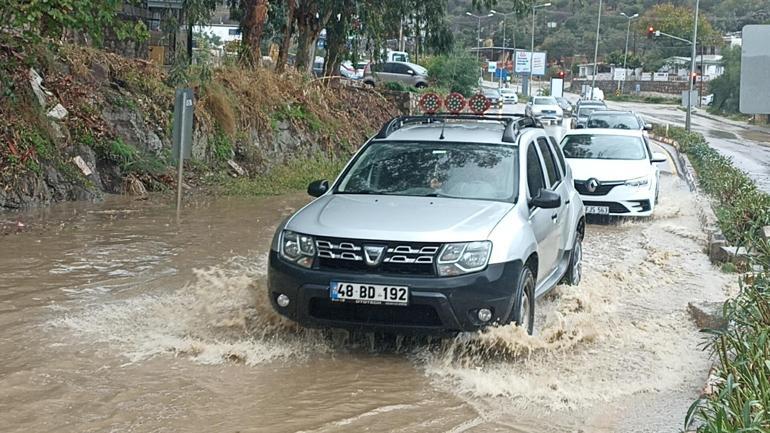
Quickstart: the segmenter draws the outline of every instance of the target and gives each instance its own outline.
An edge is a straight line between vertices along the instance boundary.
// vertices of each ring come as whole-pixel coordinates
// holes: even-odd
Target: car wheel
[[[512,315],[512,320],[516,325],[524,328],[529,335],[533,335],[534,327],[535,299],[534,295],[535,287],[535,280],[532,271],[529,267],[525,266],[521,271],[518,279],[516,288],[517,300],[514,304]]]
[[[364,84],[368,87],[372,88],[375,87],[375,83],[371,81],[365,81]]]
[[[569,268],[563,280],[569,285],[574,286],[578,286],[582,278],[582,261],[583,257],[582,244],[582,240],[580,233],[576,233],[576,238],[570,256]]]
[[[422,89],[427,87],[427,84],[423,83],[418,83],[414,86],[418,89]]]

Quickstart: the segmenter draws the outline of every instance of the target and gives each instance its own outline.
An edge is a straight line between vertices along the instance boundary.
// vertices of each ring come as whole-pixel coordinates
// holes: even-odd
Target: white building
[[[241,34],[239,25],[235,24],[207,24],[202,26],[197,26],[194,28],[194,32],[217,36],[222,42],[224,44],[231,41],[241,41]]]
[[[706,81],[713,79],[720,76],[724,73],[723,56],[711,54],[709,55],[700,55],[696,56],[696,70],[703,78]],[[666,59],[666,64],[657,72],[664,72],[686,78],[688,76],[691,63],[691,57],[686,57],[676,56]]]

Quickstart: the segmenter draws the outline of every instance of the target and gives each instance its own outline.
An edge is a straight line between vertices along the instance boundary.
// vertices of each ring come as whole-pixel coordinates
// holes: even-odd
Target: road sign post
[[[192,89],[187,88],[185,89],[177,89],[175,103],[173,129],[173,156],[177,162],[177,201],[176,206],[178,215],[181,208],[182,199],[183,167],[184,159],[189,159],[191,156],[194,101],[194,94]]]

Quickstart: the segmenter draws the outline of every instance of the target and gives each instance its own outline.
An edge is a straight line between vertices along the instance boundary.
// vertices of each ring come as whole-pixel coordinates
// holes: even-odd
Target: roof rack
[[[462,114],[434,113],[436,114],[398,116],[385,123],[375,137],[378,139],[384,139],[394,132],[409,124],[420,124],[443,123],[449,120],[467,120],[494,121],[502,123],[505,127],[502,138],[503,142],[515,143],[518,135],[521,130],[528,127],[543,128],[542,123],[533,117],[520,114],[496,114],[492,115],[478,114]]]

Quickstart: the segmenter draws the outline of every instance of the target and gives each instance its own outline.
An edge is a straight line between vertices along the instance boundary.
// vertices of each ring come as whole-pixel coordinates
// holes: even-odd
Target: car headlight
[[[647,177],[641,177],[636,179],[626,180],[625,185],[633,187],[640,187],[647,186],[649,183],[649,178]]]
[[[491,253],[492,245],[491,241],[476,241],[478,242],[454,243],[445,245],[439,256],[438,265],[438,270],[439,276],[453,276],[465,274],[482,270],[486,267]]]
[[[310,268],[316,255],[315,242],[312,236],[300,234],[287,230],[282,233],[280,248],[280,253],[282,257],[303,267]]]

